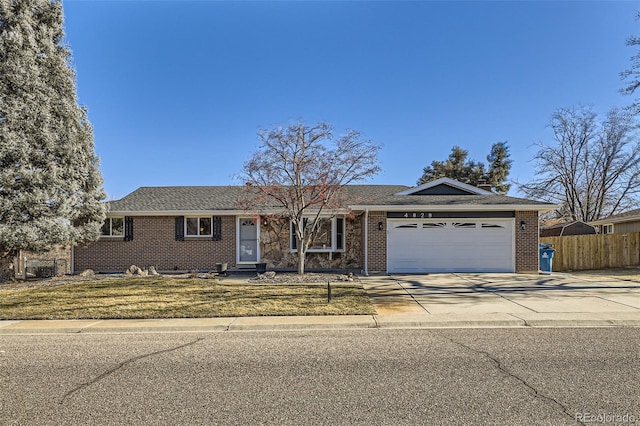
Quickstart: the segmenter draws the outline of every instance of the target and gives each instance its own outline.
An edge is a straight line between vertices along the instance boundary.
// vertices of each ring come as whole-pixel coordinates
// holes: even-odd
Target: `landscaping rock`
[[[274,271],[268,271],[264,273],[258,273],[256,277],[257,279],[262,280],[271,280],[275,279],[276,275],[276,272]]]
[[[349,274],[345,275],[339,275],[336,279],[339,281],[343,281],[352,282],[354,281],[354,277],[353,273],[350,272]]]
[[[140,276],[145,276],[149,275],[149,274],[148,270],[144,269],[144,270],[139,267],[135,265],[131,265],[125,272],[125,274],[131,276],[131,275]]]
[[[258,274],[248,281],[259,281],[265,284],[314,284],[321,283],[326,285],[327,282],[350,281],[356,281],[356,275],[336,275],[333,273],[306,273],[303,275],[298,275],[297,273],[281,272],[277,274],[277,276],[274,271],[269,271],[263,274]],[[273,276],[268,272],[274,272]],[[344,279],[340,279],[340,277],[344,277]],[[269,275],[273,278],[268,278]]]
[[[148,275],[156,276],[160,275],[157,271],[155,267],[154,266],[150,266],[148,269]]]
[[[87,269],[85,270],[79,274],[82,277],[87,278],[91,278],[95,276],[95,272],[94,271],[90,269]]]

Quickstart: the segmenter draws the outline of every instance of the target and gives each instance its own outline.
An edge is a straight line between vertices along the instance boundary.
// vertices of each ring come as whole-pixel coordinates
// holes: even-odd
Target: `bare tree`
[[[253,205],[275,205],[281,211],[280,215],[291,220],[298,253],[298,273],[303,275],[305,268],[305,256],[308,248],[320,228],[322,219],[333,217],[344,207],[343,187],[347,185],[365,180],[379,172],[377,156],[380,147],[367,140],[363,140],[359,132],[348,129],[345,134],[334,138],[331,125],[322,122],[310,127],[300,122],[286,127],[278,127],[268,130],[263,130],[258,133],[261,144],[245,164],[242,176],[251,190]]]
[[[624,80],[626,85],[619,91],[626,95],[632,95],[640,86],[640,51],[637,51],[630,59],[631,63],[631,67],[621,72],[620,77]],[[634,47],[640,46],[640,37],[636,36],[629,36],[626,42],[627,46]],[[640,113],[640,103],[637,99],[630,107],[635,114]],[[636,19],[640,19],[640,12],[636,12]]]
[[[635,125],[632,114],[625,110],[613,108],[601,122],[591,108],[560,108],[552,116],[551,125],[555,138],[555,145],[550,146],[540,143],[538,152],[534,158],[536,164],[535,179],[527,183],[519,185],[520,190],[529,196],[562,205],[557,215],[569,220],[592,221],[624,210],[637,204],[640,187],[640,145],[634,138]]]

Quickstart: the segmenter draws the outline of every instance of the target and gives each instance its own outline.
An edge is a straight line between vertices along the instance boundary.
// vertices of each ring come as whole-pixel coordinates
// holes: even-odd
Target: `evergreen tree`
[[[85,110],[78,105],[75,84],[75,73],[71,66],[70,50],[64,44],[62,4],[60,0],[0,0],[0,281],[11,276],[10,263],[20,250],[43,251],[54,245],[89,241],[98,238],[105,213],[103,202],[105,195],[94,149],[93,132]]]
[[[483,183],[491,185],[491,188],[498,193],[506,193],[511,185],[505,183],[507,179],[512,162],[509,158],[508,146],[506,142],[499,142],[492,145],[491,153],[486,157],[489,163],[488,170],[484,163],[468,160],[468,151],[456,146],[453,147],[451,153],[446,161],[432,161],[431,165],[424,168],[422,177],[418,180],[418,185],[437,179],[445,177],[457,180],[461,182],[476,186]]]
[[[497,142],[492,145],[491,151],[487,158],[489,169],[487,176],[487,183],[498,193],[506,194],[510,188],[510,184],[506,183],[512,162],[509,158],[509,148],[506,142]]]

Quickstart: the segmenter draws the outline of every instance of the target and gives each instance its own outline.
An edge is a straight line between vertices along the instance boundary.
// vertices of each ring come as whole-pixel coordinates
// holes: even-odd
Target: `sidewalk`
[[[393,328],[542,327],[577,327],[640,326],[640,283],[620,280],[612,277],[577,277],[566,274],[541,275],[497,274],[435,274],[429,275],[372,276],[360,278],[376,309],[377,315],[350,316],[262,317],[179,319],[103,320],[42,320],[0,321],[0,335],[21,334],[113,333],[198,332],[289,330],[305,330]]]

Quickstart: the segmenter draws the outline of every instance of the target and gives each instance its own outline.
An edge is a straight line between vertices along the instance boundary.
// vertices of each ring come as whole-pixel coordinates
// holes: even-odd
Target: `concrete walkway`
[[[0,321],[0,335],[5,334],[191,332],[322,329],[371,328],[506,327],[564,327],[640,326],[640,283],[608,277],[592,276],[575,276],[568,274],[538,275],[504,274],[464,274],[401,275],[360,277],[361,281],[376,308],[378,315],[348,316],[261,317],[185,319],[106,320],[88,320]]]

